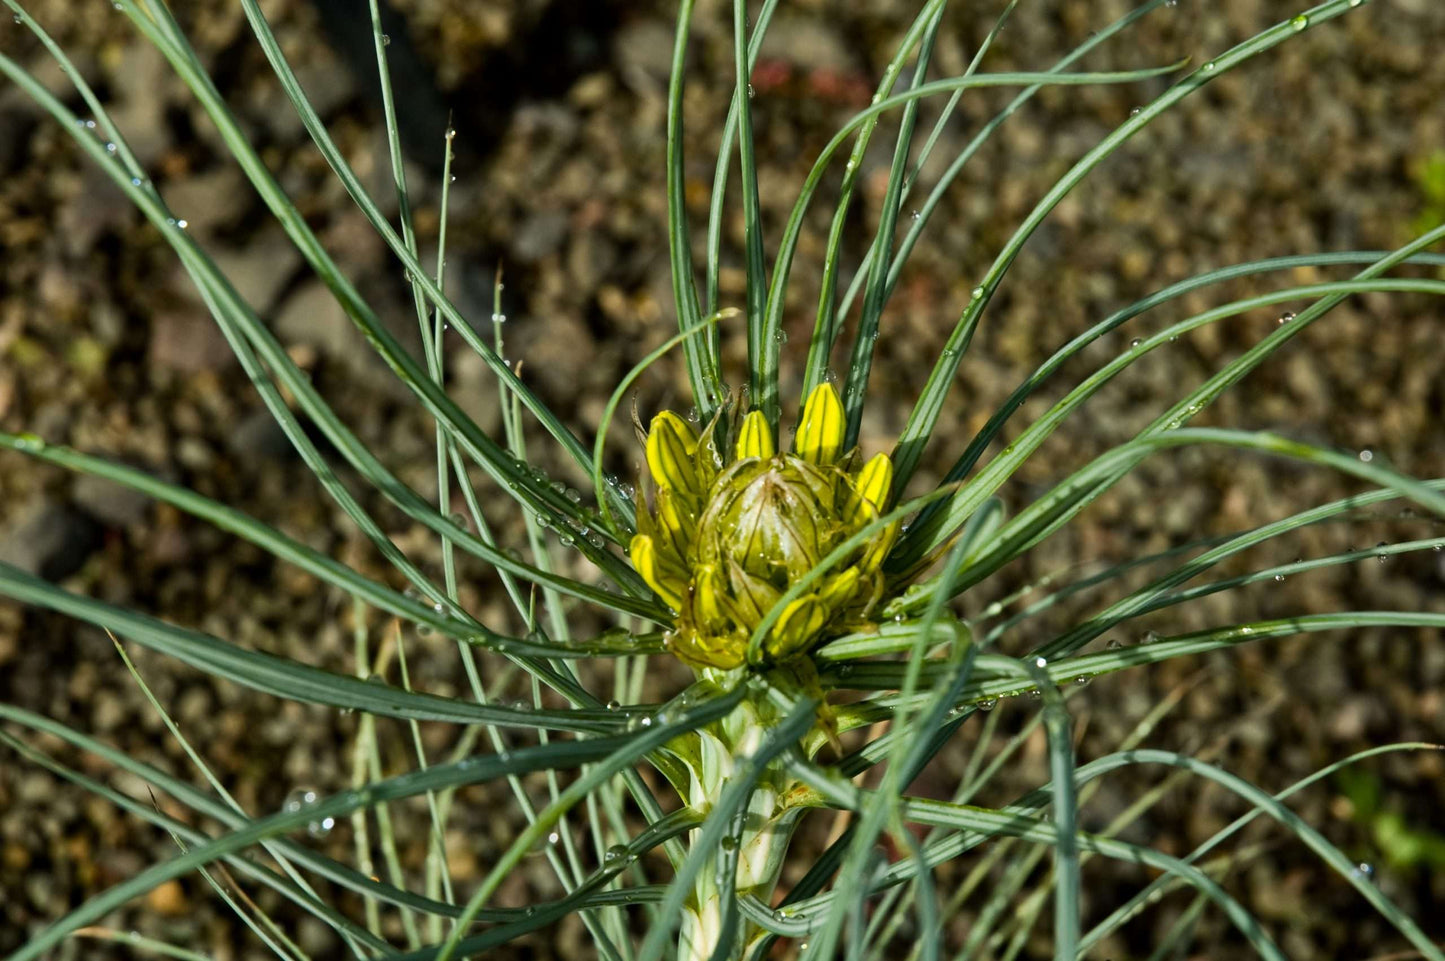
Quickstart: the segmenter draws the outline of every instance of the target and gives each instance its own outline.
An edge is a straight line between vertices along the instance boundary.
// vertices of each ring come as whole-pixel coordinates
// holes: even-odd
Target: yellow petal
[[[694,630],[679,630],[667,634],[665,639],[668,650],[680,659],[696,668],[713,667],[728,670],[741,666],[747,639],[706,637]]]
[[[855,484],[858,493],[867,500],[881,513],[884,509],[889,497],[894,471],[890,458],[886,454],[880,453],[869,460],[860,471]]]
[[[770,654],[779,659],[804,651],[826,622],[827,612],[815,596],[805,596],[789,603],[774,626],[771,638],[767,646]]]
[[[682,598],[686,589],[685,580],[679,579],[674,571],[670,571],[659,555],[650,536],[640,534],[633,537],[630,546],[629,553],[633,566],[644,580],[675,613],[682,609]]]
[[[851,567],[826,580],[818,595],[821,602],[830,612],[836,612],[847,604],[857,590],[861,576],[860,572],[857,568]]]
[[[888,553],[896,541],[899,529],[899,523],[895,522],[887,525],[869,541],[864,553],[857,563],[858,568],[865,575],[873,574],[880,569]]]
[[[775,454],[772,432],[763,413],[758,409],[747,414],[742,423],[736,447],[736,459],[753,458],[767,459]]]
[[[696,620],[711,632],[727,631],[731,618],[731,606],[726,596],[727,584],[714,565],[702,565],[695,570],[693,601],[693,609]]]
[[[665,489],[658,491],[656,497],[656,524],[665,534],[671,548],[681,562],[686,559],[696,531],[696,519],[688,507],[680,501],[673,491]]]
[[[663,411],[654,417],[648,433],[646,448],[646,457],[652,478],[659,488],[678,490],[692,498],[701,497],[701,491],[693,461],[698,439],[694,430],[672,411]]]
[[[808,462],[827,465],[835,462],[840,454],[845,434],[844,412],[836,392],[830,384],[824,383],[817,386],[806,400],[801,421],[795,441],[795,448],[799,457]]]

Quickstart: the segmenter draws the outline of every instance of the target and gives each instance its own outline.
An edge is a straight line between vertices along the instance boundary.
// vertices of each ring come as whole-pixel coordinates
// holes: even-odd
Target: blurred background
[[[505,357],[585,439],[620,375],[675,330],[665,235],[665,100],[675,7],[662,0],[389,0],[386,28],[424,262],[435,256],[444,129],[456,126],[447,259],[451,295],[479,325],[491,315],[492,277],[504,268]],[[994,299],[960,372],[920,485],[937,478],[1010,390],[1063,342],[1136,298],[1198,272],[1271,255],[1392,248],[1445,220],[1445,6],[1433,0],[1374,0],[1217,80],[1121,148],[1064,201],[1029,242]],[[165,243],[59,128],[13,86],[0,86],[0,426],[122,460],[240,508],[378,578],[390,573],[287,447]],[[32,0],[26,9],[56,36],[98,90],[165,198],[361,438],[426,497],[437,494],[430,425],[285,240],[183,84],[110,3]],[[1082,761],[1108,753],[1164,697],[1178,700],[1144,744],[1198,753],[1274,792],[1349,752],[1397,740],[1445,741],[1445,644],[1437,631],[1383,628],[1301,636],[1097,680],[1073,698]],[[333,670],[352,671],[350,602],[252,547],[128,491],[0,454],[0,557],[90,595]],[[1056,177],[1169,81],[1043,91],[1000,130],[947,193],[885,314],[862,441],[868,453],[891,446],[946,335],[996,253]],[[1439,302],[1378,294],[1354,298],[1306,330],[1195,422],[1272,431],[1373,456],[1422,478],[1445,476],[1445,359]],[[1213,449],[1160,454],[960,609],[974,614],[1007,590],[1268,521],[1360,489],[1325,471]],[[752,79],[763,210],[771,252],[803,178],[831,134],[866,102],[917,7],[901,0],[784,3]],[[0,949],[175,849],[170,838],[5,751],[0,752]],[[176,10],[199,54],[266,162],[340,264],[400,337],[416,346],[416,324],[403,276],[307,139],[233,0],[197,0]],[[329,791],[347,784],[356,717],[262,697],[135,648],[137,667],[248,811],[274,811],[295,788]],[[1381,757],[1290,802],[1432,932],[1445,939],[1445,764],[1437,751]],[[192,772],[101,632],[0,600],[0,699],[48,715],[186,777]],[[1014,511],[1162,410],[1275,328],[1273,310],[1207,326],[1148,355],[1073,416],[1001,493]],[[271,0],[261,4],[310,97],[373,196],[394,212],[365,3],[359,0]],[[1257,823],[1235,844],[1254,850],[1224,880],[1295,958],[1395,957],[1403,943],[1361,899],[1285,831]],[[1431,551],[1345,565],[1208,598],[1134,624],[1117,642],[1293,613],[1385,609],[1445,611],[1445,558]],[[1303,9],[1283,0],[1176,0],[1083,61],[1083,69],[1130,69],[1210,56]],[[689,213],[702,224],[733,76],[729,3],[701,0],[690,52],[686,139]],[[222,959],[267,956],[198,877],[165,885],[112,921]],[[1024,0],[985,61],[985,70],[1043,69],[1129,8],[1122,0]],[[1087,348],[1014,418],[1005,441],[1132,339],[1231,298],[1345,274],[1306,270],[1211,287],[1140,318]],[[1445,532],[1445,525],[1390,505],[1265,546],[1224,573]],[[1223,792],[1185,781],[1127,830],[1126,839],[1183,854],[1246,809]],[[841,160],[809,214],[788,294],[784,398],[796,396]],[[496,786],[463,791],[446,844],[455,879],[476,881],[520,822]],[[885,124],[868,157],[845,248],[849,274],[872,236],[893,146]],[[956,5],[938,40],[934,76],[962,72],[1002,3]],[[447,357],[451,391],[489,432],[500,425],[494,380],[459,340]],[[1014,90],[969,91],[922,175],[928,185]],[[408,636],[413,684],[441,694],[464,693],[451,642]],[[1097,958],[1143,958],[1188,902],[1176,895],[1104,944]],[[1096,830],[1165,776],[1141,767],[1109,776],[1082,820]],[[1075,599],[1002,644],[1019,653],[1139,583],[1138,577]],[[1095,921],[1150,878],[1136,866],[1094,862],[1084,869]],[[77,111],[84,108],[33,37],[5,20],[0,46]],[[681,359],[672,356],[638,382],[639,410],[689,404]],[[998,805],[1047,778],[1041,735],[979,800]],[[517,947],[515,956],[587,958],[592,951],[576,918]],[[495,579],[467,567],[463,598],[488,624],[516,629]],[[1206,910],[1187,958],[1233,958],[1242,946],[1227,921]],[[976,720],[916,787],[925,794],[950,792],[975,741]],[[368,497],[394,541],[435,569],[440,553],[428,535]],[[508,881],[501,904],[556,895],[555,882],[539,857]],[[722,300],[742,304],[741,216],[730,216]],[[420,803],[396,816],[405,864],[421,865],[427,823]],[[279,909],[313,957],[338,956],[328,928]],[[821,817],[804,823],[794,879],[837,824]],[[380,723],[392,774],[412,764],[405,727]],[[615,432],[612,469],[638,472],[629,427]],[[34,741],[99,777],[109,768],[43,737]],[[1001,703],[1001,731],[1018,730],[1035,705]],[[539,430],[530,453],[576,484]],[[344,825],[316,843],[345,860],[352,841]],[[78,940],[56,957],[130,957]],[[428,749],[441,754],[457,732],[426,727]],[[686,675],[658,665],[658,697]],[[520,538],[520,519],[495,514],[503,538]],[[742,336],[725,340],[740,383]],[[940,868],[945,891],[972,863]],[[119,788],[148,799],[144,786],[118,776]]]

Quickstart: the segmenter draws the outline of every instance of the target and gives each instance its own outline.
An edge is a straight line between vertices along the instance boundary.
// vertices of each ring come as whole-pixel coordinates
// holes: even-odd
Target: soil
[[[472,318],[489,318],[494,271],[504,268],[505,351],[540,396],[585,438],[620,376],[674,330],[663,178],[673,5],[659,0],[393,0],[389,32],[423,259],[434,257],[446,117],[457,129],[446,263],[454,298]],[[1445,217],[1425,171],[1445,150],[1445,6],[1430,0],[1374,0],[1224,75],[1156,121],[1087,176],[1024,246],[974,337],[918,484],[934,481],[1008,392],[1061,344],[1121,306],[1197,272],[1282,254],[1394,248]],[[396,580],[285,444],[167,246],[66,135],[12,84],[0,89],[0,427],[128,462],[244,510],[374,576]],[[436,496],[431,425],[377,360],[269,218],[201,109],[162,59],[110,5],[34,0],[26,8],[56,36],[106,102],[162,194],[358,435],[425,496]],[[1445,743],[1445,645],[1436,629],[1371,628],[1304,635],[1098,680],[1073,693],[1081,761],[1111,752],[1166,696],[1179,698],[1143,743],[1197,753],[1273,792],[1351,752],[1403,739]],[[259,550],[150,500],[7,453],[0,456],[0,556],[79,592],[334,670],[353,671],[351,604]],[[1045,89],[988,141],[941,203],[885,315],[861,443],[870,452],[890,446],[958,315],[1013,230],[1068,167],[1170,82]],[[1423,478],[1445,476],[1445,364],[1438,303],[1415,295],[1373,294],[1348,299],[1204,411],[1195,424],[1267,430],[1369,456]],[[967,614],[1037,579],[1252,526],[1363,489],[1338,473],[1214,447],[1160,453],[962,607]],[[915,5],[807,0],[783,5],[753,79],[763,221],[773,251],[803,179],[833,131],[866,104]],[[171,838],[4,750],[0,762],[0,950],[11,949],[72,906],[176,851]],[[269,167],[346,272],[400,336],[418,342],[405,279],[305,137],[234,2],[199,0],[180,12],[199,55]],[[329,791],[347,784],[356,717],[265,698],[132,647],[138,671],[248,811],[276,810],[296,787]],[[0,700],[47,715],[187,778],[195,774],[99,630],[0,601]],[[1359,788],[1328,780],[1290,801],[1440,941],[1445,863],[1407,863],[1381,826],[1396,820],[1420,836],[1445,836],[1445,754],[1424,750],[1362,764],[1380,811],[1365,810]],[[1260,340],[1300,303],[1246,312],[1179,337],[1134,365],[1070,418],[1002,492],[1013,513]],[[1264,846],[1224,880],[1294,958],[1385,956],[1405,943],[1350,887],[1284,830],[1257,823],[1238,844]],[[1136,623],[1119,642],[1301,612],[1445,609],[1445,560],[1427,549],[1217,594]],[[262,5],[318,110],[375,198],[395,211],[370,57],[335,0],[272,0]],[[1083,62],[1086,70],[1124,70],[1212,56],[1299,11],[1277,0],[1173,0]],[[690,50],[686,189],[699,244],[731,75],[730,4],[704,0]],[[200,878],[185,878],[106,920],[223,959],[269,957]],[[1144,315],[1086,349],[1015,416],[1004,442],[1133,340],[1217,303],[1349,273],[1305,269],[1229,281]],[[1127,7],[1047,0],[1020,5],[985,60],[986,71],[1044,69]],[[1390,505],[1261,547],[1227,574],[1373,544],[1445,535],[1440,523]],[[807,213],[787,295],[784,397],[796,396],[841,159]],[[1193,780],[1173,789],[1123,837],[1183,854],[1246,808]],[[500,786],[463,792],[446,844],[459,883],[474,882],[517,829],[517,810]],[[892,153],[886,125],[868,154],[845,245],[845,278],[872,237]],[[500,424],[494,382],[460,341],[447,346],[452,393],[489,432]],[[934,75],[961,73],[989,30],[993,7],[958,6],[939,35]],[[464,693],[455,652],[434,637],[407,640],[413,684],[442,694]],[[1093,953],[1099,959],[1145,957],[1189,902],[1176,894]],[[1135,767],[1106,778],[1083,818],[1096,831],[1167,773]],[[76,111],[84,107],[26,29],[4,22],[0,47]],[[935,151],[951,159],[1015,91],[969,90]],[[1149,877],[1131,865],[1087,864],[1089,916],[1099,918]],[[1063,606],[1001,645],[1016,654],[1123,592],[1119,582]],[[1047,778],[1042,736],[1034,736],[981,803],[1000,804]],[[639,410],[688,405],[683,365],[672,357],[638,381]],[[514,630],[496,580],[464,567],[464,598],[486,621]],[[592,950],[575,918],[510,956],[583,958]],[[1204,912],[1190,958],[1234,958],[1243,944],[1222,915]],[[432,569],[440,557],[427,535],[367,494],[389,534]],[[25,731],[27,739],[145,801],[146,789],[97,760]],[[727,219],[722,302],[742,303],[741,216]],[[975,742],[975,720],[917,789],[947,792]],[[540,857],[507,882],[499,904],[556,894]],[[414,871],[424,855],[424,810],[405,805],[396,820],[404,862]],[[328,928],[280,909],[301,947],[317,958],[339,956]],[[413,764],[406,728],[380,725],[393,771]],[[55,957],[130,957],[126,950],[74,939]],[[1027,700],[999,705],[1000,731],[1018,730],[1035,710]],[[631,474],[639,457],[619,426],[611,466]],[[820,819],[799,836],[800,865],[834,826]],[[318,844],[348,860],[352,841],[344,825]],[[532,452],[575,484],[538,430]],[[439,757],[457,732],[426,727],[427,750]],[[946,890],[974,865],[968,860],[938,870]],[[1022,956],[1048,956],[1047,922]],[[727,338],[728,362],[742,371],[741,332]],[[659,667],[658,694],[679,676]]]

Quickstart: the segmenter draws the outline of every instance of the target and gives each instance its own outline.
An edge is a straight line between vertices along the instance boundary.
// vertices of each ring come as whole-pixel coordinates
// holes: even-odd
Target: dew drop
[[[429,625],[425,623],[418,623],[416,629],[417,636],[421,638],[428,638],[434,633],[434,629]]]
[[[1301,32],[1309,26],[1309,18],[1303,14],[1299,14],[1290,21],[1291,25],[1295,32]]]
[[[179,229],[184,230],[188,228],[188,221],[184,219],[180,219],[174,222]]]
[[[1074,678],[1074,683],[1079,686],[1083,686],[1089,684],[1092,679],[1093,675],[1080,675]]]
[[[1375,869],[1373,865],[1367,862],[1361,862],[1353,869],[1352,874],[1356,877],[1368,881],[1373,881],[1375,873]]]
[[[984,290],[983,286],[975,286],[971,292],[971,297],[974,299],[980,299],[984,294]]]
[[[603,858],[604,862],[610,865],[615,865],[623,863],[628,859],[629,853],[628,849],[625,845],[617,844],[606,849]]]
[[[1388,542],[1382,541],[1376,545],[1376,549],[1381,552],[1377,556],[1378,561],[1383,564],[1388,560],[1389,554],[1384,552],[1384,549],[1388,548]]]
[[[46,442],[38,434],[31,432],[22,432],[16,436],[15,445],[20,451],[34,452],[44,450],[46,446]]]
[[[1282,573],[1276,573],[1273,578],[1275,582],[1283,582],[1286,580],[1286,576]]]
[[[1131,349],[1136,349],[1141,346],[1143,342],[1142,338],[1133,338],[1130,342]]]
[[[1038,656],[1035,660],[1035,666],[1041,669],[1047,668],[1048,662],[1046,658],[1042,656]]]
[[[283,812],[289,814],[297,813],[305,808],[315,804],[319,799],[317,792],[308,788],[296,788],[291,791],[284,800],[282,808]]]
[[[1157,631],[1150,630],[1143,635],[1140,643],[1145,644],[1151,644],[1156,642],[1161,638]]]
[[[105,147],[106,151],[112,155],[116,153],[118,149],[117,145],[113,142],[106,142]]]
[[[1141,111],[1140,107],[1137,106],[1132,108],[1129,112],[1129,117],[1135,117],[1139,115]]]
[[[1106,650],[1120,650],[1123,646],[1122,642],[1117,639],[1110,639],[1106,644]]]
[[[389,46],[391,42],[390,36],[386,34],[382,34],[380,39],[383,46]]]
[[[753,84],[749,83],[746,88],[747,92],[747,97],[752,100],[756,95],[756,91]]]
[[[1277,323],[1280,325],[1284,325],[1294,321],[1297,315],[1293,312],[1289,312],[1287,311],[1279,316]]]
[[[499,312],[495,312],[491,315],[491,319],[494,324],[499,324],[506,323],[507,319],[505,313]]]
[[[1202,68],[1204,72],[1208,73],[1212,73],[1216,69],[1216,65],[1213,61],[1209,61],[1204,64]]]
[[[737,850],[738,846],[738,842],[737,838],[731,835],[725,835],[720,842],[720,846],[723,851],[729,852]]]
[[[997,698],[987,698],[976,703],[977,710],[985,712],[991,711],[996,707],[998,702]]]
[[[914,208],[910,213],[910,219],[915,222],[920,220],[922,215],[920,210]]]

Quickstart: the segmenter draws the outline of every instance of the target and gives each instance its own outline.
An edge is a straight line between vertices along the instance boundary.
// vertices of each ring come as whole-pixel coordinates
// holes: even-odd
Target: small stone
[[[179,881],[172,879],[151,890],[146,897],[147,907],[159,914],[170,917],[177,917],[189,910],[189,902]]]
[[[101,529],[88,515],[66,505],[44,502],[33,507],[6,533],[0,536],[0,560],[48,580],[61,580],[76,572],[101,542]]]
[[[147,495],[107,479],[92,475],[80,475],[72,485],[72,500],[76,506],[97,520],[111,527],[125,527],[143,520],[152,501]]]

